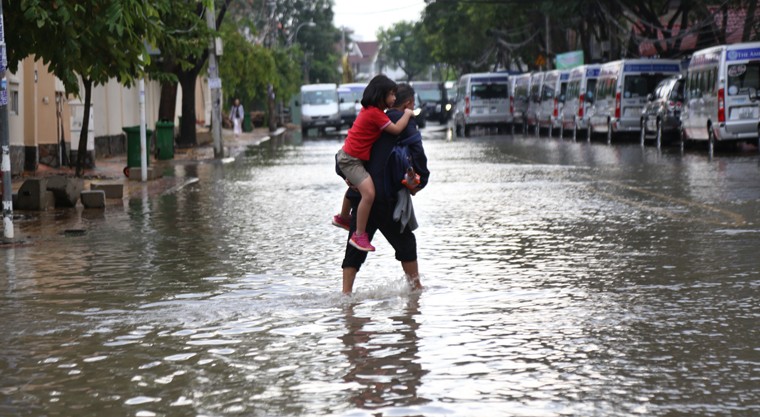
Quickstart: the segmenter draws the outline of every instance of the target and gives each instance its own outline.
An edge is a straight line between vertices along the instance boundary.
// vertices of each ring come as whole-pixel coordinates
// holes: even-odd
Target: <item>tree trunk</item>
[[[88,136],[90,112],[91,94],[92,80],[88,78],[84,78],[83,81],[85,93],[84,109],[81,132],[80,133],[79,143],[77,152],[76,173],[76,177],[82,177],[84,170],[84,165],[86,157]]]
[[[161,84],[161,93],[158,114],[158,119],[161,120],[173,122],[175,118],[176,106],[177,84],[176,82],[166,82]]]
[[[193,71],[185,72],[181,70],[178,74],[179,82],[182,88],[181,120],[180,125],[180,134],[177,143],[178,147],[183,148],[187,148],[197,146],[196,124],[195,101],[195,85],[197,77],[197,72]]]

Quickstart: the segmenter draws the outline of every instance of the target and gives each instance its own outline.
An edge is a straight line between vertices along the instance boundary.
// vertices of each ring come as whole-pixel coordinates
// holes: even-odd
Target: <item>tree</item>
[[[423,34],[424,29],[421,24],[416,24],[409,22],[403,21],[395,24],[386,30],[381,30],[378,34],[378,41],[380,42],[383,60],[402,70],[406,75],[408,81],[412,81],[418,76],[428,70],[432,64],[429,47]]]
[[[84,88],[84,118],[78,149],[76,175],[80,177],[83,173],[86,149],[92,86],[103,84],[114,78],[124,85],[130,86],[144,73],[143,66],[149,62],[145,43],[153,43],[163,33],[159,16],[171,6],[169,1],[144,2],[137,0],[63,0],[52,2],[37,0],[29,0],[18,2],[8,1],[4,6],[9,67],[13,72],[23,58],[33,55],[42,60],[52,73],[62,80],[68,94],[80,94],[79,76]]]
[[[199,2],[192,0],[172,2],[172,7],[165,18],[167,27],[166,31],[171,37],[163,40],[160,44],[162,63],[158,71],[174,74],[183,90],[181,109],[180,135],[177,142],[179,147],[191,147],[197,145],[195,102],[195,86],[198,75],[205,67],[209,55],[208,46],[216,31],[209,30],[206,26],[205,13],[209,11],[210,0]],[[172,80],[163,80],[161,103],[159,110],[159,119],[174,120],[174,104],[176,100],[176,83]],[[219,0],[214,3],[216,12],[215,27],[219,28],[223,21],[231,0]]]

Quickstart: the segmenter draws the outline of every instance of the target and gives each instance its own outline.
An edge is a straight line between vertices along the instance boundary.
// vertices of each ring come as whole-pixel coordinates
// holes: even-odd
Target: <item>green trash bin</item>
[[[173,159],[174,155],[174,126],[173,122],[161,121],[156,122],[156,151],[157,159],[164,160]]]
[[[141,167],[141,157],[140,134],[140,126],[129,126],[122,129],[127,134],[127,167]],[[150,153],[146,143],[146,165],[150,165]],[[152,131],[146,128],[146,141],[151,137]]]
[[[245,132],[252,132],[253,128],[251,119],[250,114],[249,112],[245,112],[243,122],[242,130]]]

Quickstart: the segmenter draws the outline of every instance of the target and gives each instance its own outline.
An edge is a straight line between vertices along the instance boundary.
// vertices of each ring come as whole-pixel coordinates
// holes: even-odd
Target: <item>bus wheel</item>
[[[661,120],[657,118],[656,125],[656,137],[657,149],[661,148],[662,142],[662,137],[663,133],[662,129]]]
[[[642,118],[640,126],[640,144],[643,148],[645,146],[646,132],[646,118]]]
[[[578,130],[577,122],[574,121],[574,124],[572,134],[572,138],[574,142],[577,140],[577,136]]]
[[[463,129],[464,131],[464,137],[470,137],[471,133],[471,127],[466,125],[465,124]]]
[[[607,127],[607,143],[608,145],[612,143],[612,125],[611,120],[608,120]]]

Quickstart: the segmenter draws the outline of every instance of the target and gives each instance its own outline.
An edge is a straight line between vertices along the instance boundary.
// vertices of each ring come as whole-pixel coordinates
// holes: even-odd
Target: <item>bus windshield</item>
[[[760,62],[749,62],[751,63],[744,64],[730,65],[728,68],[728,95],[747,94],[756,93],[760,88]]]
[[[625,98],[632,98],[647,97],[649,93],[653,92],[656,88],[660,81],[666,77],[666,75],[661,73],[655,74],[645,74],[627,75],[625,78],[623,96]]]

